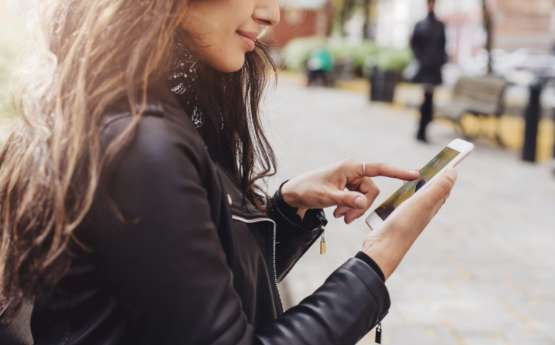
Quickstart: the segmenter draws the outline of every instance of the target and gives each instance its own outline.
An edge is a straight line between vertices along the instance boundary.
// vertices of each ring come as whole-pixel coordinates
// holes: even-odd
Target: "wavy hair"
[[[69,244],[77,241],[75,232],[92,205],[102,171],[131,141],[142,116],[142,108],[148,101],[148,89],[157,81],[166,80],[175,50],[175,34],[187,13],[187,0],[49,0],[40,2],[40,28],[44,38],[44,45],[35,47],[33,54],[36,61],[29,70],[30,78],[25,79],[17,98],[18,111],[21,116],[20,124],[11,134],[0,150],[0,271],[2,296],[15,306],[58,282],[71,263]],[[244,67],[238,72],[224,75],[213,72],[220,87],[213,92],[226,117],[226,130],[221,139],[226,149],[226,160],[222,163],[235,179],[247,198],[254,202],[260,199],[260,191],[256,186],[257,180],[275,173],[275,158],[259,121],[259,105],[269,66],[273,66],[264,47],[259,45],[253,53],[248,54]],[[105,150],[101,148],[100,131],[107,108],[121,98],[127,100],[133,119],[128,126]]]

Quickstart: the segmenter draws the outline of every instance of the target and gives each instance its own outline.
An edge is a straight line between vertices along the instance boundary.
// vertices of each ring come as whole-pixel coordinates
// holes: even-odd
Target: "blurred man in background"
[[[416,73],[413,78],[413,82],[423,84],[424,90],[424,98],[420,110],[421,115],[417,135],[417,140],[427,143],[426,128],[433,118],[433,105],[434,87],[442,83],[442,67],[447,61],[445,26],[442,22],[438,20],[435,14],[435,0],[427,0],[428,14],[426,18],[418,22],[413,31],[410,41],[410,45],[414,55],[417,64]]]

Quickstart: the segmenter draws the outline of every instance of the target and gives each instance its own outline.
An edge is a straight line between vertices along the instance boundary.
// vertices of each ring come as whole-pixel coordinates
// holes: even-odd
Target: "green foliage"
[[[328,48],[335,60],[346,60],[351,62],[355,70],[360,70],[364,65],[366,58],[369,56],[375,55],[380,49],[373,41],[366,41],[359,43],[353,43],[338,39],[330,39],[327,44]]]
[[[365,41],[355,46],[352,56],[354,67],[357,69],[362,70],[364,66],[366,60],[368,56],[372,56],[376,55],[380,53],[381,48],[371,41]]]
[[[412,54],[409,49],[382,48],[374,55],[370,55],[366,57],[364,64],[364,71],[365,75],[369,75],[370,71],[375,67],[383,71],[388,71],[403,72],[410,63],[412,58]]]
[[[283,54],[285,66],[290,70],[298,72],[304,70],[304,66],[310,55],[312,51],[316,49],[321,48],[325,46],[325,41],[323,38],[315,37],[306,37],[302,38],[298,38],[290,41],[284,49]]]
[[[407,67],[411,60],[412,56],[408,49],[398,49],[378,46],[372,41],[365,41],[358,43],[352,43],[340,38],[331,38],[327,40],[317,37],[306,37],[292,40],[283,50],[284,58],[286,69],[299,72],[303,70],[305,62],[313,51],[318,48],[326,47],[330,52],[334,61],[346,61],[352,63],[353,70],[366,73],[370,69],[375,66],[381,69],[389,71],[402,71]]]

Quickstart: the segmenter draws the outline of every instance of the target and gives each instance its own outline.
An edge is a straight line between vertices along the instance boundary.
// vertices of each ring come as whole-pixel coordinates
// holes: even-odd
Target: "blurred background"
[[[449,201],[417,243],[388,283],[392,301],[390,313],[383,322],[383,344],[488,344],[555,344],[555,178],[554,149],[555,125],[555,0],[437,0],[436,16],[445,23],[448,60],[442,71],[444,82],[436,88],[435,119],[429,127],[427,144],[415,140],[423,87],[409,81],[414,62],[409,43],[415,23],[426,17],[426,0],[281,0],[281,23],[265,37],[279,66],[278,83],[269,89],[264,104],[266,127],[278,157],[279,174],[268,182],[270,189],[276,187],[283,179],[348,158],[387,163],[408,168],[420,168],[452,139],[463,136],[475,143],[476,151],[460,166],[458,183]],[[333,270],[358,250],[368,230],[362,220],[348,226],[334,219],[329,211],[327,233],[328,252],[323,256],[313,247],[280,287],[286,306],[295,305],[320,285]],[[15,84],[16,67],[24,53],[32,53],[33,43],[28,27],[33,0],[3,0],[0,4],[0,140],[6,135],[17,116],[12,103]],[[378,179],[382,200],[401,185],[396,181]],[[360,344],[374,343],[371,333]],[[315,77],[308,72],[315,68],[323,71]]]

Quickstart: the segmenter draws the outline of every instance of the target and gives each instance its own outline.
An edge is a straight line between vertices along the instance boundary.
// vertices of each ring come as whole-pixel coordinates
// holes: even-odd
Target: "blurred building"
[[[495,48],[511,51],[520,48],[525,48],[546,51],[551,50],[554,41],[555,23],[555,0],[488,0],[495,26]],[[485,35],[482,25],[482,0],[437,0],[437,14],[447,25],[447,30],[450,54],[455,61],[459,61],[471,58],[480,52],[484,45]],[[426,15],[426,0],[378,0],[378,5],[376,38],[379,43],[401,47],[406,46],[415,23]]]
[[[492,6],[496,28],[496,47],[509,50],[520,48],[549,49],[553,43],[554,34],[552,24],[555,0],[497,0],[492,2]]]
[[[293,38],[312,36],[324,36],[328,34],[332,24],[333,18],[333,9],[331,3],[327,0],[285,0],[280,1],[281,13],[281,21],[276,27],[272,29],[269,39],[272,45],[276,47],[282,47]]]

